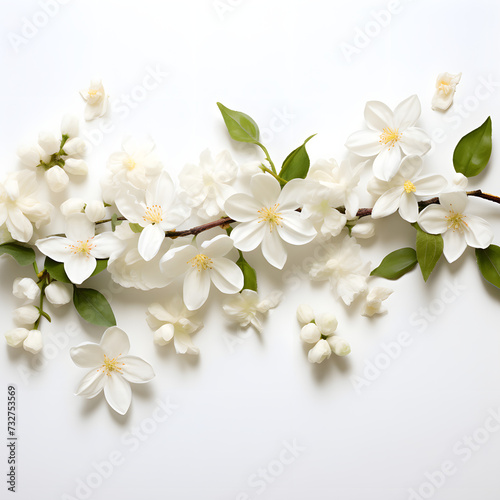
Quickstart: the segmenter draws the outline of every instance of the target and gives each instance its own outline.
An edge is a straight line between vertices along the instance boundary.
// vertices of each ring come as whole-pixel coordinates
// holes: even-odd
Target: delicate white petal
[[[213,258],[213,267],[210,271],[210,277],[215,286],[223,293],[230,294],[239,292],[243,288],[244,280],[242,271],[237,264],[225,258]]]
[[[263,206],[254,198],[246,194],[239,193],[231,196],[225,201],[224,209],[227,215],[233,219],[242,222],[247,222],[255,219],[260,216],[258,212]]]
[[[405,181],[408,180],[412,180],[417,177],[422,169],[422,160],[420,156],[412,155],[411,156],[407,156],[402,159],[398,172],[398,175],[402,177]]]
[[[451,210],[457,213],[464,213],[468,202],[468,198],[466,193],[458,191],[459,192],[442,193],[439,198],[441,205],[445,211]]]
[[[380,141],[380,133],[370,130],[363,130],[354,133],[349,136],[345,144],[347,148],[356,154],[363,157],[370,157],[379,154],[382,149],[382,145]]]
[[[428,152],[431,147],[431,142],[429,137],[425,131],[415,127],[413,127],[408,129],[403,132],[402,136],[398,142],[400,144],[401,148],[406,155],[423,155]]]
[[[129,409],[131,401],[131,389],[129,383],[120,375],[115,372],[111,372],[109,377],[107,377],[106,383],[104,388],[104,392],[107,402],[117,413],[124,415]]]
[[[367,101],[364,112],[364,117],[367,124],[370,128],[380,133],[385,128],[394,128],[393,112],[387,105],[379,101]]]
[[[446,232],[448,228],[448,224],[446,218],[449,212],[441,206],[434,205],[430,205],[423,210],[420,214],[418,219],[418,223],[421,228],[426,232],[432,234],[442,234]]]
[[[303,179],[293,179],[286,183],[281,192],[278,198],[279,207],[278,211],[280,212],[297,209],[301,205],[298,201],[305,187],[310,182]]]
[[[126,333],[118,327],[114,326],[107,329],[104,333],[100,343],[100,346],[108,358],[113,359],[119,356],[123,356],[128,354],[130,347],[129,339]]]
[[[399,213],[402,218],[407,221],[411,223],[416,222],[419,214],[417,201],[413,193],[408,193],[404,192],[400,199],[399,209]]]
[[[372,210],[372,218],[376,219],[379,218],[385,217],[393,213],[398,209],[404,190],[399,186],[397,186],[390,189],[383,194],[376,202]]]
[[[85,214],[80,213],[76,213],[67,217],[66,226],[66,237],[74,242],[80,241],[84,241],[90,239],[94,237],[95,231],[95,224],[89,220]]]
[[[73,361],[77,366],[85,368],[100,367],[104,362],[104,352],[99,344],[92,343],[84,343],[70,349],[70,355]]]
[[[209,240],[202,243],[201,247],[206,255],[210,257],[222,257],[226,255],[234,246],[234,242],[229,236],[223,235],[219,235]]]
[[[8,208],[8,217],[6,221],[7,228],[9,231],[13,239],[22,242],[28,242],[31,238],[33,234],[33,228],[32,224],[26,216],[22,212],[18,207]]]
[[[145,261],[150,261],[156,256],[165,238],[165,234],[162,228],[157,224],[148,224],[142,231],[139,238],[138,247],[138,251]]]
[[[174,345],[177,353],[180,354],[195,354],[193,355],[199,354],[199,350],[193,343],[190,336],[187,333],[180,332],[174,336]]]
[[[463,253],[466,249],[467,245],[464,234],[458,230],[453,230],[451,229],[446,231],[443,235],[444,244],[444,248],[443,252],[445,257],[449,263],[456,261]]]
[[[468,245],[475,248],[487,248],[491,243],[494,236],[491,225],[485,220],[477,216],[471,215],[467,215],[465,219],[467,226],[464,230],[465,239]]]
[[[72,255],[70,247],[73,243],[72,241],[66,238],[57,237],[53,236],[45,239],[37,240],[35,244],[40,251],[45,255],[54,260],[58,262],[64,262]]]
[[[72,283],[76,284],[80,284],[88,278],[89,278],[96,268],[96,259],[92,255],[88,255],[81,253],[75,253],[77,254],[72,254],[65,260],[64,265],[65,272]]]
[[[167,345],[172,339],[174,337],[175,329],[173,324],[167,323],[158,328],[154,333],[154,341],[156,345],[162,346]]]
[[[210,289],[210,277],[208,271],[199,271],[196,269],[192,269],[187,272],[185,276],[183,290],[183,299],[186,306],[189,310],[197,310],[205,303],[208,297]]]
[[[183,246],[172,248],[160,259],[160,270],[169,278],[174,278],[183,274],[192,267],[190,262],[198,253],[198,249],[192,245],[183,245]]]
[[[397,145],[392,147],[385,147],[378,155],[375,159],[373,165],[373,173],[378,178],[385,181],[390,181],[398,171],[401,160],[401,150]]]
[[[303,245],[308,243],[313,240],[317,233],[310,221],[300,217],[300,215],[296,212],[292,212],[283,215],[282,224],[281,226],[277,226],[277,230],[281,238],[288,243],[295,245]]]
[[[81,396],[89,399],[94,397],[99,394],[102,390],[106,381],[106,376],[102,370],[95,368],[87,373],[81,381],[77,389],[76,394],[77,396]]]
[[[266,227],[267,225],[258,220],[253,220],[251,221],[238,224],[231,232],[231,238],[233,239],[235,247],[243,251],[250,251],[255,249],[263,240],[266,234],[270,230]]]
[[[155,374],[151,365],[139,357],[127,355],[120,357],[120,363],[124,363],[121,367],[123,378],[129,382],[136,383],[144,383],[149,381],[154,378]]]
[[[266,231],[264,238],[262,242],[262,252],[267,261],[272,265],[278,269],[282,269],[287,259],[287,253],[284,247],[281,239],[279,233],[275,230],[271,231]]]
[[[110,257],[113,253],[118,252],[122,250],[123,246],[122,242],[115,236],[113,232],[107,232],[98,235],[94,237],[92,241],[93,247],[91,251],[91,255],[98,259],[105,259]]]
[[[427,196],[436,195],[442,192],[447,187],[448,183],[446,179],[442,176],[438,175],[429,175],[431,176],[426,176],[413,181],[413,183],[416,189],[415,194],[419,196]]]
[[[421,105],[417,95],[413,95],[403,101],[395,108],[394,113],[394,127],[402,132],[408,128],[414,126],[420,116],[421,112]]]
[[[251,180],[251,190],[254,197],[257,201],[261,203],[261,206],[268,208],[275,205],[281,192],[281,188],[279,182],[270,175],[265,173],[254,175]]]

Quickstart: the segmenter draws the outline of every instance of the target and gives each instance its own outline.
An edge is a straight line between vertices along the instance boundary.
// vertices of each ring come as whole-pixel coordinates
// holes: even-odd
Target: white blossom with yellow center
[[[436,90],[432,100],[432,109],[437,110],[445,111],[452,105],[456,87],[460,81],[461,77],[461,73],[457,74],[452,74],[445,72],[438,75],[436,82]]]
[[[89,121],[102,116],[106,113],[108,105],[108,100],[101,79],[92,79],[89,88],[80,91],[80,95],[86,103],[84,114],[85,120]]]

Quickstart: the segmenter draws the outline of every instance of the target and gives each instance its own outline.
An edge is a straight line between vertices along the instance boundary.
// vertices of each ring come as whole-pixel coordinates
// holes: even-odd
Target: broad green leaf
[[[92,289],[80,288],[74,287],[73,302],[77,311],[83,319],[92,324],[106,327],[115,326],[116,324],[116,320],[112,310],[106,298],[99,291]]]
[[[36,258],[33,248],[25,246],[20,245],[16,243],[9,242],[0,245],[0,255],[6,254],[10,255],[22,266],[32,264],[35,262]]]
[[[97,262],[96,267],[94,271],[91,275],[91,277],[96,275],[103,271],[107,268],[108,260],[109,259],[100,259],[95,262]]]
[[[243,289],[247,289],[257,291],[257,278],[255,269],[245,260],[242,253],[240,251],[240,256],[236,263],[239,266],[243,273],[244,278],[244,282]]]
[[[484,278],[489,282],[498,288],[500,288],[500,247],[496,245],[491,245],[485,249],[476,249],[476,258],[478,266]]]
[[[310,160],[306,148],[307,143],[315,134],[307,138],[302,145],[290,153],[284,161],[279,176],[283,179],[287,181],[297,178],[305,178],[309,170],[310,164]]]
[[[461,173],[467,177],[471,177],[479,174],[487,165],[491,155],[492,147],[492,126],[491,119],[489,116],[484,123],[478,128],[463,137],[456,146],[453,156],[453,161],[454,167],[457,172]]]
[[[64,264],[53,260],[46,256],[44,267],[47,271],[49,273],[50,277],[58,281],[66,283],[72,283],[66,274],[64,268]]]
[[[237,141],[258,144],[260,135],[258,126],[252,118],[244,113],[232,110],[226,107],[219,102],[216,103],[219,108],[231,138]]]
[[[417,224],[413,224],[417,231],[416,240],[416,252],[417,258],[424,280],[426,282],[441,256],[443,252],[443,237],[439,234],[435,235],[424,232]]]
[[[391,253],[386,256],[378,267],[371,272],[371,276],[377,276],[392,280],[398,279],[405,274],[413,269],[417,263],[417,256],[415,250],[411,248],[402,248]]]

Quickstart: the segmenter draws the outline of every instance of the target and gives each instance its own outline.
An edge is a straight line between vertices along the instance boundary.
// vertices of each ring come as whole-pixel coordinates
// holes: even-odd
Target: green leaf
[[[498,288],[500,288],[500,247],[496,245],[491,245],[485,249],[476,249],[476,258],[478,266],[484,278],[489,282]]]
[[[16,243],[9,242],[0,245],[0,255],[6,254],[10,255],[22,266],[32,264],[35,262],[36,258],[33,248],[25,246],[20,245]]]
[[[106,298],[99,291],[92,289],[80,288],[74,287],[73,302],[77,311],[83,319],[92,324],[106,327],[115,326],[116,324],[116,320],[112,310]]]
[[[310,139],[317,134],[313,134],[305,140],[302,145],[290,153],[284,161],[279,176],[287,181],[296,178],[305,178],[308,172],[310,165],[310,160],[305,146]]]
[[[425,282],[428,279],[435,266],[439,260],[443,252],[443,237],[439,234],[435,235],[424,232],[417,224],[413,224],[417,230],[416,241],[416,253],[418,262]]]
[[[478,128],[463,137],[456,146],[453,156],[453,161],[454,167],[457,172],[461,173],[467,177],[471,177],[479,174],[487,165],[491,155],[492,147],[492,126],[491,119],[489,116],[484,123]]]
[[[219,102],[216,103],[219,108],[231,138],[237,141],[258,144],[260,135],[258,126],[252,118],[244,113],[232,110],[226,107]]]
[[[118,215],[115,213],[114,213],[111,218],[111,224],[112,232],[114,232],[115,231],[117,226],[121,224],[123,222],[122,220],[118,220]]]
[[[64,268],[64,264],[53,260],[48,257],[46,257],[44,264],[44,268],[46,269],[52,279],[66,283],[72,283],[66,274]]]
[[[130,228],[134,233],[138,233],[142,232],[143,228],[140,224],[134,223],[129,223]]]
[[[239,266],[243,273],[244,279],[244,284],[242,289],[247,289],[257,291],[257,278],[255,269],[245,260],[242,253],[240,251],[240,256],[236,263]]]
[[[398,279],[405,274],[413,269],[417,263],[417,256],[415,250],[411,248],[402,248],[391,253],[386,256],[378,267],[371,272],[370,276],[377,276],[392,280]]]
[[[91,275],[91,277],[96,275],[103,271],[107,268],[108,260],[110,259],[98,259],[100,260],[96,260],[96,267],[94,271]]]

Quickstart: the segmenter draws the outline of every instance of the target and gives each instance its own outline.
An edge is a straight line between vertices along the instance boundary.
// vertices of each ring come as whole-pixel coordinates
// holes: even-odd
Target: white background
[[[22,350],[0,349],[1,399],[0,435],[5,435],[6,384],[15,383],[18,389],[18,498],[42,500],[70,498],[227,499],[403,500],[413,498],[498,500],[500,477],[497,472],[500,437],[497,424],[484,431],[489,415],[500,409],[500,330],[497,324],[500,293],[481,279],[471,250],[452,266],[443,261],[425,286],[418,269],[394,284],[388,315],[372,320],[359,316],[359,304],[348,310],[334,300],[327,286],[287,281],[256,252],[249,257],[261,274],[260,287],[263,294],[279,287],[286,293],[281,307],[271,313],[263,335],[231,329],[221,315],[217,293],[204,310],[205,328],[193,338],[202,351],[199,359],[176,356],[172,346],[156,348],[145,320],[145,307],[169,292],[140,293],[116,288],[105,275],[94,278],[91,285],[104,290],[113,305],[119,325],[131,336],[132,352],[152,362],[158,377],[150,384],[135,387],[132,407],[124,418],[109,409],[102,396],[90,401],[72,395],[83,373],[68,357],[69,346],[100,339],[103,329],[85,324],[68,308],[55,311],[53,324],[41,323],[49,350],[35,358]],[[109,116],[114,129],[99,136],[101,120],[83,126],[95,142],[88,159],[92,172],[85,183],[73,185],[70,193],[99,198],[98,178],[110,153],[119,150],[123,135],[153,136],[166,167],[175,175],[186,162],[196,162],[201,150],[229,148],[238,161],[262,157],[256,149],[233,143],[228,136],[215,102],[247,112],[259,123],[272,156],[279,162],[313,132],[319,134],[307,145],[312,158],[345,158],[344,139],[362,126],[365,100],[379,99],[393,106],[415,92],[422,99],[421,125],[436,139],[425,169],[452,176],[452,153],[458,139],[492,115],[496,147],[500,100],[498,83],[485,88],[484,81],[499,82],[498,4],[492,0],[470,2],[419,0],[388,3],[383,0],[346,2],[320,0],[122,1],[75,0],[53,7],[50,16],[43,15],[42,1],[3,2],[0,44],[2,66],[0,151],[2,173],[17,168],[15,149],[22,140],[35,140],[40,128],[56,127],[68,109],[82,114],[83,104],[77,92],[95,75],[101,76],[114,103],[132,95],[132,105]],[[303,301],[313,304],[318,312],[332,310],[338,314],[341,332],[353,346],[349,359],[331,359],[316,367],[308,364],[294,310]],[[394,216],[379,223],[377,237],[363,244],[365,257],[376,265],[387,252],[413,244],[414,232]],[[435,77],[441,71],[463,72],[454,107],[446,115],[430,110]],[[9,293],[13,278],[30,273],[6,257],[1,258],[3,329],[11,328],[11,310],[19,304]],[[472,181],[472,185],[500,195],[500,181],[494,153],[488,170]],[[482,200],[471,201],[472,209],[491,220],[500,235],[499,208]],[[300,277],[306,250],[292,251],[285,272]],[[163,74],[153,90],[140,90],[147,73],[156,70]],[[177,406],[166,421],[157,423],[159,400]],[[5,440],[0,458],[2,498],[7,498]],[[95,470],[112,456],[121,460],[112,470]],[[395,349],[399,333],[408,331],[409,345]],[[284,451],[286,443],[300,447],[292,462]],[[451,475],[436,474],[445,461],[453,463]],[[68,344],[59,349],[54,343],[55,333]],[[345,57],[346,43],[356,48],[350,58]],[[464,438],[474,435],[481,443],[465,444]],[[382,354],[392,344],[394,360]],[[368,380],[363,387],[356,386],[356,376]]]

